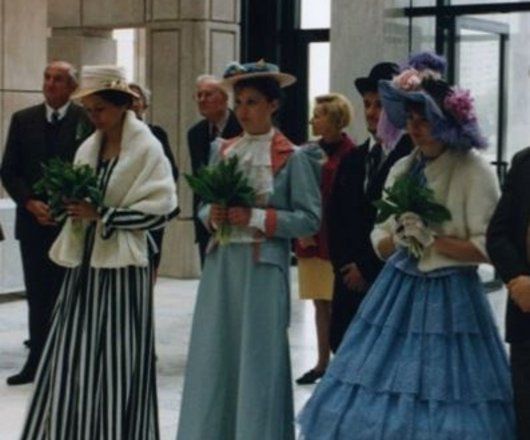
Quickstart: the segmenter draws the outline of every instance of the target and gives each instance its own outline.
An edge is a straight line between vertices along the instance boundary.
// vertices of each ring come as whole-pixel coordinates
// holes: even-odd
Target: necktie
[[[211,128],[210,135],[210,141],[212,141],[216,139],[218,137],[219,133],[218,127],[217,127],[214,123]]]
[[[382,157],[382,147],[380,143],[376,143],[370,150],[368,154],[367,160],[368,164],[368,185],[370,185],[374,180],[378,172]]]
[[[54,126],[58,125],[60,119],[59,118],[59,112],[55,111],[54,111],[51,116],[51,122]]]

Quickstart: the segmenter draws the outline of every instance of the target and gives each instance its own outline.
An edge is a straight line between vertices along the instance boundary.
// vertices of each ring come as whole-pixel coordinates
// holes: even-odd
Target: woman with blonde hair
[[[333,293],[334,273],[329,255],[325,215],[323,219],[319,231],[314,235],[297,239],[295,248],[298,264],[299,294],[301,299],[309,299],[313,301],[315,308],[315,317],[318,351],[318,359],[316,365],[296,380],[297,384],[312,384],[324,374],[330,358],[330,339],[329,335],[331,311],[331,301]],[[310,121],[313,135],[321,137],[316,143],[309,144],[306,148],[312,149],[316,148],[323,153],[323,161],[321,171],[321,182],[322,208],[324,213],[332,190],[336,172],[343,157],[355,147],[352,139],[343,131],[351,122],[353,115],[353,107],[346,97],[337,93],[316,96],[313,115]]]

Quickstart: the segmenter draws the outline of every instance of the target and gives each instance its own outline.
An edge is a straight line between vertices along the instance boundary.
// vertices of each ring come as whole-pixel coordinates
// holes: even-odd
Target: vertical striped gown
[[[96,228],[92,227],[87,235],[83,262],[80,266],[67,271],[54,313],[50,334],[37,373],[35,386],[22,436],[22,440],[126,440],[150,440],[159,438],[155,362],[154,352],[153,291],[152,268],[131,266],[113,269],[96,269],[88,265]],[[153,229],[164,226],[171,216],[154,216],[124,209],[106,208],[102,214],[105,235],[110,235],[116,229]],[[117,159],[99,165],[100,184],[105,189]]]

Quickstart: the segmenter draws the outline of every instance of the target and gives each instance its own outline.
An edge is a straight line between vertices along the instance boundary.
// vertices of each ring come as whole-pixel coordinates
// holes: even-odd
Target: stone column
[[[43,74],[46,62],[46,29],[47,2],[40,0],[0,0],[0,145],[0,160],[3,154],[6,136],[12,114],[17,111],[26,107],[37,104],[43,100],[41,91]],[[0,185],[0,215],[6,240],[0,244],[0,294],[4,292],[22,291],[24,287],[18,243],[14,238],[14,222],[15,206]]]
[[[42,102],[42,95],[41,91],[43,74],[46,62],[46,21],[47,9],[46,2],[39,0],[22,0],[18,1],[0,0],[0,45],[1,49],[0,70],[0,157],[3,153],[6,134],[12,113],[23,108]],[[4,194],[0,187],[0,198]]]
[[[193,99],[195,78],[200,74],[207,73],[221,75],[228,62],[239,58],[239,6],[237,0],[223,0],[180,2],[180,8],[175,8],[175,2],[155,0],[151,11],[151,21],[147,31],[147,50],[148,66],[147,75],[152,91],[152,120],[166,129],[182,176],[179,182],[178,194],[181,214],[166,230],[161,268],[161,274],[179,277],[196,277],[199,273],[199,263],[197,247],[194,242],[194,232],[192,219],[192,196],[183,174],[191,171],[186,135],[189,128],[200,119]]]

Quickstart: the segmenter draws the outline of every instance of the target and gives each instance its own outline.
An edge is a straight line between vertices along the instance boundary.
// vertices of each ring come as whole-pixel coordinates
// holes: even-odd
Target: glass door
[[[473,96],[481,128],[488,142],[489,147],[484,154],[496,169],[498,177],[502,181],[507,170],[505,129],[506,125],[506,60],[509,26],[503,23],[472,17],[456,17],[454,47],[448,49],[453,55],[452,61],[454,82],[463,88],[471,90]]]
[[[503,23],[475,17],[464,16],[452,18],[449,28],[446,51],[448,55],[449,79],[463,89],[469,89],[475,101],[475,106],[481,129],[488,142],[489,147],[483,154],[494,168],[501,183],[502,183],[507,170],[505,130],[506,126],[506,50],[509,32],[509,26]],[[491,265],[481,265],[479,269],[480,276],[486,290],[490,291],[499,289],[501,282]]]

